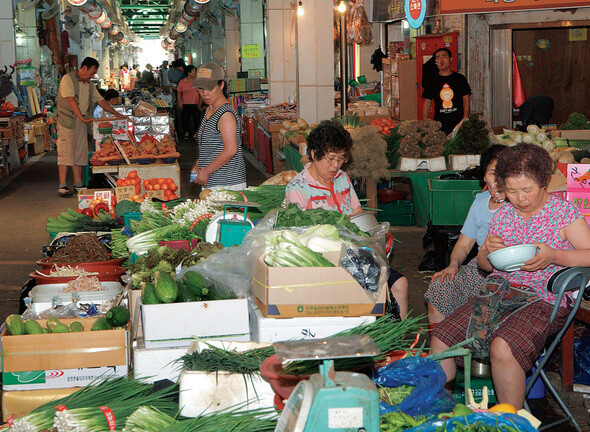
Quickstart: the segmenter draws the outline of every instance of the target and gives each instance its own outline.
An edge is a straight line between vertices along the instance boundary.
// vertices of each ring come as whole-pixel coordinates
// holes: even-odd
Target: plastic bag
[[[381,290],[388,278],[387,264],[379,255],[374,253],[372,249],[365,247],[357,247],[350,245],[342,249],[339,262],[363,288],[369,297],[374,301],[378,300]]]
[[[431,420],[420,425],[406,430],[403,432],[434,432],[441,427],[448,432],[454,431],[455,426],[455,422],[465,425],[472,425],[477,422],[490,426],[496,426],[501,428],[503,426],[509,426],[522,432],[536,432],[537,430],[525,418],[518,415],[506,413],[501,414],[491,413],[474,413],[467,416],[456,417],[445,420]]]
[[[574,382],[581,384],[590,385],[590,338],[582,338],[574,341]]]
[[[446,376],[442,368],[436,361],[421,357],[408,357],[396,361],[378,369],[372,380],[377,385],[390,388],[405,385],[410,385],[415,387],[410,394],[400,404],[393,406],[381,401],[379,403],[381,415],[394,411],[401,411],[411,416],[422,415],[429,416],[452,411],[457,402],[444,387],[446,380]]]

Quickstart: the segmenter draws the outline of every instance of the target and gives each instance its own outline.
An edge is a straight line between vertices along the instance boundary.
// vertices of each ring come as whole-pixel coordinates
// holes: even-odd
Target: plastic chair
[[[582,432],[582,429],[573,416],[557,392],[548,379],[543,369],[551,355],[572,323],[583,299],[584,292],[590,278],[590,268],[573,267],[564,269],[557,272],[551,277],[548,283],[548,288],[552,293],[556,294],[556,301],[550,319],[552,323],[558,311],[560,302],[566,292],[570,292],[579,291],[576,300],[563,328],[554,336],[550,345],[544,349],[544,351],[535,364],[536,369],[529,379],[526,387],[525,394],[529,393],[538,376],[540,376],[546,387],[556,400],[559,405],[566,415],[566,417],[539,428],[538,430],[542,431],[570,421],[578,432]],[[524,406],[526,410],[531,412],[525,399]]]

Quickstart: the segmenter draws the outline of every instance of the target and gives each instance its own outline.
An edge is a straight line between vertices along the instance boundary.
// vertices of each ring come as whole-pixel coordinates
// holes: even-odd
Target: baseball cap
[[[226,77],[224,71],[222,67],[214,63],[207,63],[202,65],[197,68],[197,73],[196,78],[193,84],[193,87],[205,89],[211,91],[218,85],[218,81],[222,80]]]

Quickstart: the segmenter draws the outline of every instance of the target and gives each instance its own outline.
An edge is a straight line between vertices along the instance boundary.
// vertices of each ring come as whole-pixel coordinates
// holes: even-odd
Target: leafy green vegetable
[[[360,236],[370,236],[362,231],[354,224],[350,220],[350,216],[333,211],[327,210],[319,208],[303,211],[295,204],[290,204],[287,208],[278,210],[275,224],[275,228],[310,226],[325,224],[332,225],[340,225],[346,227],[354,233]]]
[[[408,385],[402,385],[400,386],[391,388],[385,387],[379,387],[379,391],[380,399],[390,405],[397,405],[401,403],[407,396],[409,396],[415,387]]]
[[[141,204],[133,201],[127,200],[123,200],[119,202],[118,202],[116,206],[115,207],[115,215],[119,218],[123,216],[123,214],[131,212],[139,212],[141,207]]]
[[[576,112],[569,115],[568,120],[559,127],[559,130],[573,130],[586,129],[590,129],[590,124],[587,117],[583,114]]]
[[[395,169],[395,168],[400,157],[398,150],[399,150],[400,142],[402,137],[399,133],[399,125],[392,129],[390,135],[385,137],[385,140],[387,144],[386,155],[388,161],[391,169]]]
[[[444,155],[459,154],[481,154],[489,145],[489,133],[486,121],[475,114],[471,114],[465,122],[463,122],[453,140],[449,141],[445,144],[445,150]]]

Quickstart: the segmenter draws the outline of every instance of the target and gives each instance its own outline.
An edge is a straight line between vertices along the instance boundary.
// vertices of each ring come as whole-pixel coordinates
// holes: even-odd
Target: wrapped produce
[[[360,0],[354,4],[350,10],[349,18],[349,22],[347,25],[347,39],[348,43],[364,44],[367,45],[373,42],[371,27],[364,6],[363,1]],[[352,29],[352,37],[350,31]]]

